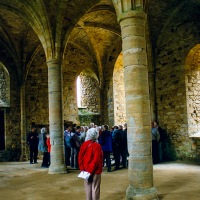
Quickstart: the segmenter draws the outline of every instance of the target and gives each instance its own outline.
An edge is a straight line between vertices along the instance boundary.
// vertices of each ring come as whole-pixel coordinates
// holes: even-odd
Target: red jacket
[[[102,172],[103,159],[103,155],[101,145],[96,142],[89,140],[85,142],[81,145],[81,146],[78,158],[79,166],[80,170],[82,171],[84,170],[92,174],[101,174]]]
[[[46,143],[48,148],[48,151],[50,154],[51,150],[50,137],[46,139]]]

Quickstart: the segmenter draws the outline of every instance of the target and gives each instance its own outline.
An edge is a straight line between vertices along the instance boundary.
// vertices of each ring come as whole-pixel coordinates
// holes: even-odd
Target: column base
[[[157,196],[157,189],[154,187],[149,188],[145,189],[134,189],[134,188],[130,186],[127,188],[126,195],[126,199],[129,200],[159,200]]]
[[[66,165],[62,164],[64,165],[50,165],[48,173],[51,174],[58,174],[67,173],[67,169]]]
[[[20,161],[27,161],[28,159],[26,155],[21,155],[20,157]]]

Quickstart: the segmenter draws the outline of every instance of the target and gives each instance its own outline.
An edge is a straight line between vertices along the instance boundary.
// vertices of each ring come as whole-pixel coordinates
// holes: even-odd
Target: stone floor
[[[82,179],[77,178],[79,171],[77,170],[69,170],[68,174],[64,174],[48,175],[48,169],[44,169],[40,167],[41,161],[37,164],[31,165],[27,162],[0,162],[0,199],[3,200],[76,200],[84,200],[85,196]],[[158,196],[160,200],[200,200],[200,165],[182,162],[169,162],[156,165],[154,165],[154,184],[158,191]],[[101,195],[101,200],[125,200],[125,192],[129,183],[127,169],[122,169],[108,173],[105,168],[102,174]]]

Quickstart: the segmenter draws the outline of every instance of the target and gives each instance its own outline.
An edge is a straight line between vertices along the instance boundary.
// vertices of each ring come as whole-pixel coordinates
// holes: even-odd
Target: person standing
[[[71,135],[72,127],[68,125],[67,125],[64,132],[64,138],[65,154],[65,162],[66,166],[70,166],[71,149],[70,141],[71,137]]]
[[[114,126],[114,131],[112,135],[113,145],[113,154],[115,161],[115,169],[113,170],[119,170],[120,162],[121,151],[122,145],[122,126],[120,126],[120,130],[118,126]]]
[[[46,136],[47,140],[46,138],[46,142],[48,149],[48,166],[50,166],[51,162],[50,156],[51,148],[50,135],[51,134],[47,134]]]
[[[46,141],[47,137],[46,139],[47,131],[47,130],[44,126],[41,130],[41,133],[39,135],[39,141],[38,150],[43,153],[43,160],[41,166],[42,167],[49,167],[48,160],[48,151]]]
[[[158,123],[155,121],[154,123],[153,121],[153,126],[151,131],[152,135],[152,152],[153,164],[157,164],[159,161],[158,145],[160,139],[160,135],[158,127]]]
[[[31,130],[32,131],[28,133],[27,138],[27,144],[29,145],[30,151],[30,164],[33,164],[34,161],[34,164],[37,164],[38,148],[39,139],[38,134],[35,127],[32,127]]]
[[[122,162],[123,168],[127,168],[127,164],[128,166],[127,162],[128,152],[127,137],[127,123],[124,124],[124,129],[122,133],[122,145],[121,152]]]
[[[79,169],[78,160],[78,155],[80,150],[81,142],[81,137],[80,139],[81,135],[80,132],[81,128],[82,127],[78,126],[77,125],[75,133],[73,135],[73,132],[70,140],[71,148],[71,167],[75,169]]]
[[[90,181],[84,180],[84,183],[86,195],[86,200],[99,200],[100,198],[100,190],[101,178],[103,158],[103,154],[101,146],[97,141],[99,135],[97,130],[94,128],[90,128],[87,132],[87,138],[88,140],[84,142],[81,146],[78,158],[79,163],[79,167],[81,171],[86,171],[90,173],[94,180]]]
[[[110,155],[112,151],[112,136],[110,132],[109,130],[108,132],[108,125],[104,125],[103,128],[102,134],[99,137],[99,142],[102,147],[103,153],[103,167],[104,165],[104,161],[106,160],[107,172],[111,172],[111,164]]]

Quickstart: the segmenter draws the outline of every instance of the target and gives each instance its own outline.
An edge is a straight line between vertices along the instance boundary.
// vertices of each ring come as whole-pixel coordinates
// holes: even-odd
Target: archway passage
[[[0,110],[0,150],[5,150],[5,134],[4,119],[4,111]]]

